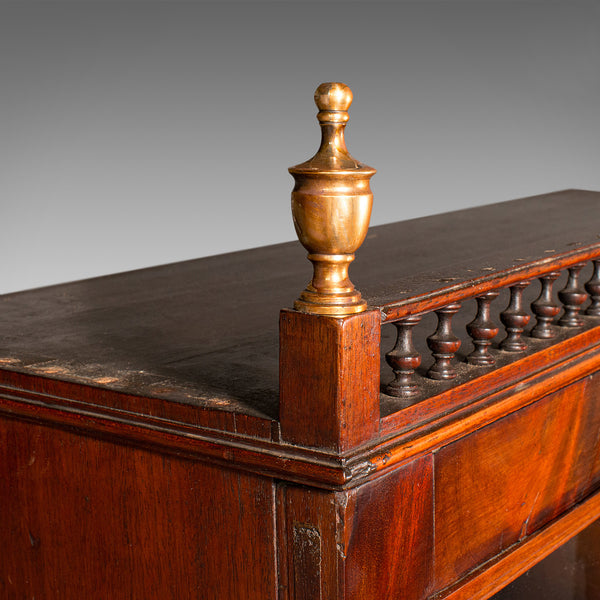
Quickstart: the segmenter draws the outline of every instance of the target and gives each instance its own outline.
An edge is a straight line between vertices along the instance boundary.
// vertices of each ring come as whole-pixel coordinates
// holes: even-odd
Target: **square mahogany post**
[[[307,314],[284,308],[280,314],[280,418],[282,437],[286,442],[340,452],[344,452],[365,443],[374,438],[379,429],[379,383],[380,312],[371,310],[345,317],[336,317]]]

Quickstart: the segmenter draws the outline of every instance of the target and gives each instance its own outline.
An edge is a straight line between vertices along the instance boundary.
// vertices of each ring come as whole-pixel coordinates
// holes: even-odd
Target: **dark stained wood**
[[[598,551],[600,544],[600,521],[597,520],[583,529],[579,533],[534,566],[500,592],[493,596],[493,600],[527,600],[533,598],[542,598],[546,600],[564,600],[568,598],[590,600],[600,597],[600,558]]]
[[[558,321],[558,326],[569,327],[579,327],[583,326],[583,320],[579,315],[582,306],[587,299],[587,295],[580,285],[579,280],[579,276],[582,269],[586,263],[579,263],[568,268],[569,276],[566,287],[558,293],[559,298],[564,306],[564,313]]]
[[[351,490],[337,493],[296,486],[280,485],[278,492],[278,523],[282,600],[327,600],[334,597],[349,600],[375,600],[398,597],[414,600],[425,598],[431,589],[432,577],[433,528],[432,461],[430,456],[414,461],[381,478]]]
[[[421,363],[421,356],[414,347],[413,340],[413,329],[421,320],[421,316],[412,316],[400,320],[394,323],[397,331],[396,343],[394,347],[390,352],[386,354],[386,360],[394,372],[394,380],[388,384],[386,391],[388,394],[402,398],[412,398],[419,393],[418,385],[415,380],[414,373]]]
[[[82,435],[121,442],[125,439],[128,445],[153,450],[166,455],[184,456],[193,460],[205,459],[216,465],[232,466],[259,474],[279,475],[291,481],[309,482],[328,487],[342,485],[354,476],[336,457],[318,450],[308,450],[287,445],[272,443],[247,436],[241,436],[185,426],[178,423],[131,414],[124,416],[120,410],[86,410],[85,403],[74,403],[66,399],[0,387],[0,416],[47,423],[55,427],[77,432]]]
[[[499,295],[497,291],[492,291],[477,297],[478,309],[477,314],[475,319],[467,325],[467,330],[473,341],[474,349],[467,357],[467,361],[471,364],[482,366],[489,366],[495,364],[495,360],[489,351],[492,341],[500,329],[492,321],[490,315],[490,304]]]
[[[292,546],[293,566],[293,583],[294,597],[306,600],[321,600],[323,597],[321,593],[322,567],[322,553],[321,534],[317,528],[309,525],[295,523],[293,527],[292,540],[283,542]]]
[[[523,304],[523,292],[529,285],[531,281],[523,281],[510,286],[510,302],[506,310],[500,314],[500,318],[506,329],[506,337],[500,344],[501,349],[508,352],[524,352],[527,348],[527,343],[522,337],[522,333],[529,322],[530,317]]]
[[[553,292],[552,290],[554,281],[559,278],[560,272],[551,272],[540,277],[541,287],[540,295],[531,305],[532,310],[536,317],[536,323],[530,333],[532,337],[540,339],[551,339],[557,336],[552,324],[554,318],[558,315],[561,310],[559,306],[553,299]]]
[[[444,307],[435,311],[438,318],[438,326],[435,332],[427,338],[427,343],[431,351],[434,358],[434,363],[427,372],[427,376],[432,379],[439,380],[444,380],[453,379],[458,375],[452,364],[452,361],[455,354],[461,345],[460,339],[452,333],[452,317],[460,308],[460,304],[455,303]]]
[[[280,319],[281,332],[280,367],[280,420],[282,437],[284,441],[306,446],[313,446],[342,452],[373,439],[379,430],[379,350],[380,324],[378,311],[369,311],[343,318],[312,315],[283,310]]]
[[[340,538],[340,512],[345,504],[346,492],[330,493],[307,487],[292,486],[281,484],[278,489],[277,497],[278,509],[278,537],[280,584],[280,600],[328,600],[332,598],[344,598],[343,589],[343,556],[338,545]]]
[[[219,427],[214,411],[249,415],[266,421],[278,419],[278,314],[281,307],[290,306],[311,273],[300,244],[293,242],[2,296],[0,303],[0,363],[8,370],[79,383],[136,396],[165,399],[206,409]],[[385,320],[423,312],[527,278],[600,255],[597,221],[600,193],[570,190],[372,228],[351,269],[352,280],[372,307],[380,309]]]
[[[524,539],[508,552],[503,553],[486,563],[446,590],[434,596],[435,600],[486,600],[558,548],[573,536],[581,532],[600,516],[600,494],[596,493],[582,503],[565,513],[563,517]],[[530,589],[527,594],[517,595],[513,598],[508,594],[499,594],[497,600],[531,600],[540,598],[545,600],[546,596],[533,595]],[[564,572],[570,565],[562,563],[553,576],[564,580]],[[598,596],[591,594],[580,600],[593,600]],[[597,555],[597,546],[589,549]],[[564,600],[563,596],[556,599]],[[597,538],[593,540],[597,543]]]
[[[386,320],[395,320],[407,314],[423,313],[495,289],[503,287],[581,262],[589,260],[600,254],[600,241],[597,222],[600,193],[574,190],[560,192],[454,212],[406,222],[409,226],[400,233],[394,224],[373,228],[374,240],[368,236],[355,261],[352,279],[372,306],[379,306]],[[376,246],[384,257],[375,269],[367,257]]]
[[[591,301],[590,305],[586,310],[586,315],[595,316],[600,316],[600,259],[593,261],[594,267],[594,271],[592,276],[589,281],[585,285],[585,289],[591,297]]]
[[[393,397],[382,396],[381,413],[381,435],[415,433],[428,423],[440,422],[449,418],[463,418],[468,412],[479,409],[511,390],[511,397],[515,403],[522,394],[529,395],[530,391],[527,387],[533,381],[543,381],[546,386],[555,390],[562,380],[565,385],[571,381],[589,374],[600,368],[600,357],[598,351],[598,338],[600,331],[590,323],[588,328],[574,335],[569,335],[573,330],[562,329],[554,344],[550,345],[546,342],[538,342],[537,349],[515,359],[512,353],[497,353],[495,368],[486,370],[474,378],[471,371],[457,364],[459,374],[455,381],[449,384],[434,382],[431,388],[424,390],[424,398],[415,404],[399,408]]]
[[[0,420],[0,540],[0,598],[13,598],[168,598],[277,599],[276,565],[273,516],[275,498],[273,482],[246,473],[115,444],[33,424],[6,419]],[[245,522],[254,523],[252,528],[244,527]]]
[[[351,278],[370,305],[366,312],[343,318],[310,315],[287,309],[309,277],[310,267],[299,244],[286,244],[0,297],[0,560],[0,597],[114,597],[114,581],[123,597],[308,600],[486,598],[600,515],[600,321],[585,311],[588,295],[595,296],[600,246],[598,223],[600,193],[573,190],[372,229],[352,268]],[[551,282],[558,271],[566,313],[581,320],[581,327],[553,327]],[[528,341],[522,352],[506,352],[493,343],[500,310],[508,305],[503,321],[510,333],[504,347]],[[396,322],[397,346],[381,369],[381,359],[394,344],[385,331]],[[538,325],[525,329],[531,303]],[[574,272],[583,264],[584,295]],[[384,393],[393,377],[399,397]]]

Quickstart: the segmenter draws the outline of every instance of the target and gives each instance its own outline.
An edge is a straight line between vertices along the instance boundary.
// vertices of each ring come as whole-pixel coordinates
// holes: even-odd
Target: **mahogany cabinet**
[[[290,308],[311,272],[299,243],[289,243],[0,296],[0,598],[347,600],[486,599],[600,517],[600,192],[570,190],[371,228],[350,272],[366,308],[341,316]]]

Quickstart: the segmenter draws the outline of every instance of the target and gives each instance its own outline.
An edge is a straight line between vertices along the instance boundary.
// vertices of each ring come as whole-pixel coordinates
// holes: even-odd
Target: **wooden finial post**
[[[355,252],[364,241],[369,226],[373,197],[369,183],[376,170],[358,162],[349,153],[344,142],[344,129],[349,118],[347,112],[353,97],[351,90],[344,83],[322,83],[315,92],[315,102],[319,110],[317,117],[321,126],[322,136],[320,148],[312,159],[289,169],[296,182],[292,194],[292,212],[296,231],[301,243],[308,251],[308,258],[313,264],[314,271],[312,280],[294,304],[296,310],[307,313],[336,316],[343,316],[366,311],[366,303],[349,279],[348,268]]]

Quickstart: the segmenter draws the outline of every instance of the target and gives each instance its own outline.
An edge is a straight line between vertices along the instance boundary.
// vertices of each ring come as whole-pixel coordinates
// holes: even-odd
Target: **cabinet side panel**
[[[346,599],[359,600],[387,598],[401,598],[405,600],[419,600],[428,596],[432,584],[433,534],[433,485],[432,456],[428,455],[358,488],[351,491],[346,510],[345,534],[346,538]]]
[[[0,531],[0,596],[4,598],[51,598],[78,599],[135,598],[276,599],[273,514],[274,492],[271,480],[83,436],[21,421],[1,420],[0,425]]]
[[[535,403],[439,450],[435,455],[435,568],[436,590],[445,587],[470,570],[536,531],[589,494],[597,485],[600,474],[599,448],[600,406],[598,399],[599,375],[595,374],[541,399]]]

